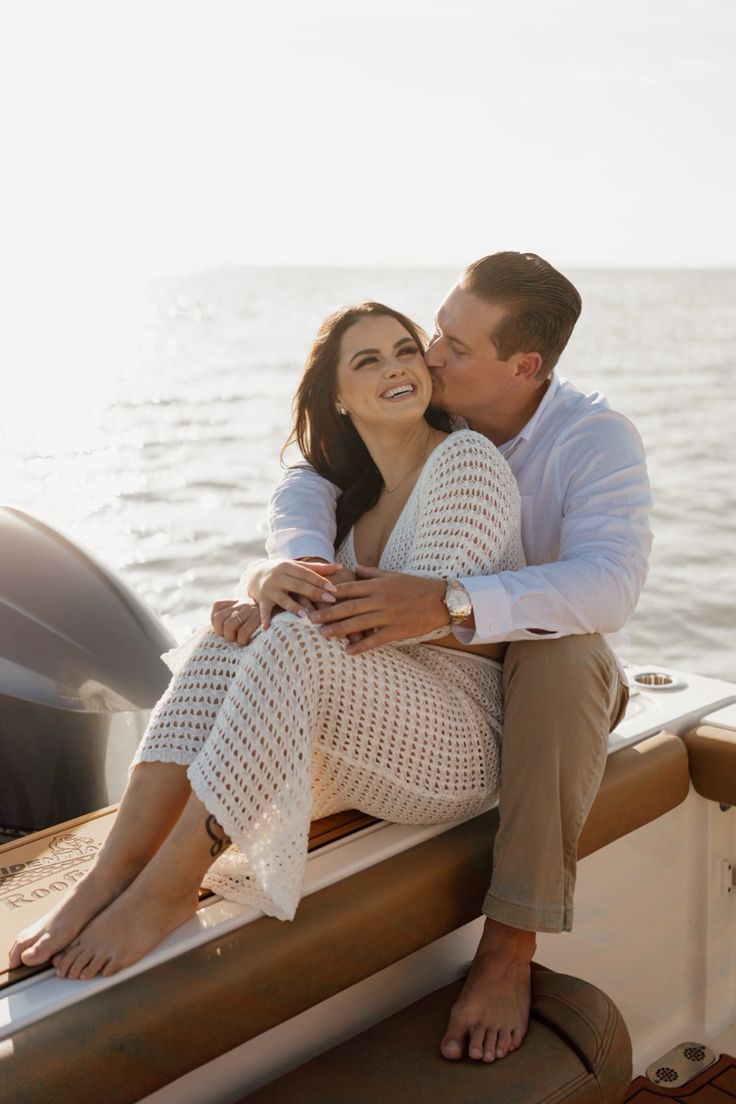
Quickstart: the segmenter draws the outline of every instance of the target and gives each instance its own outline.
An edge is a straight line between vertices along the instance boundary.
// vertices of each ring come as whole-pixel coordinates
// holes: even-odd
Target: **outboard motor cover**
[[[106,806],[120,799],[129,765],[151,709],[166,688],[171,674],[159,656],[174,645],[173,638],[144,604],[118,577],[53,529],[17,509],[0,506],[0,834],[11,835],[37,830]]]

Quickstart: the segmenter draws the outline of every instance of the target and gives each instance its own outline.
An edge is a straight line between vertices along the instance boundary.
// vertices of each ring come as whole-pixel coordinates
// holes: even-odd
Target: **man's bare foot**
[[[463,989],[451,1012],[447,1030],[439,1048],[445,1058],[456,1060],[462,1058],[466,1052],[471,1059],[489,1062],[502,1058],[519,1047],[527,1031],[531,999],[530,986],[530,964],[536,948],[535,933],[513,928],[487,917],[483,934]]]
[[[190,893],[182,893],[180,889],[162,888],[145,870],[120,896],[94,918],[62,952],[53,957],[58,976],[86,980],[99,975],[107,977],[136,962],[157,945],[172,931],[195,914],[198,904],[198,893],[195,887]]]
[[[31,966],[43,965],[75,939],[86,924],[102,910],[129,885],[140,869],[139,864],[133,864],[126,869],[121,865],[114,869],[98,861],[89,872],[71,889],[58,906],[32,925],[20,932],[9,953],[9,965],[11,969],[24,965]]]

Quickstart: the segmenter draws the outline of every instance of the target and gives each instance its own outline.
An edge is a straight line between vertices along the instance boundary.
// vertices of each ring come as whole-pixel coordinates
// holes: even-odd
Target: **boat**
[[[52,969],[0,971],[0,1101],[168,1104],[233,1104],[247,1099],[274,1104],[297,1095],[306,1101],[395,1102],[448,1099],[444,1078],[455,1078],[458,1099],[527,1104],[544,1100],[648,1101],[697,1076],[715,1078],[709,1091],[723,1094],[734,1083],[727,1057],[736,1051],[736,683],[669,669],[653,661],[627,669],[633,695],[625,717],[611,736],[604,781],[581,837],[573,933],[539,936],[531,1034],[518,1052],[491,1066],[441,1060],[434,1039],[477,946],[497,820],[496,809],[460,823],[418,827],[389,824],[353,811],[313,823],[304,896],[294,923],[285,923],[211,895],[203,896],[197,914],[141,961],[111,978],[80,982],[57,978]],[[172,642],[153,615],[113,573],[52,529],[18,510],[0,509],[0,636],[5,654],[0,661],[0,821],[6,842],[0,848],[0,913],[3,935],[24,926],[85,869],[108,831],[147,714],[169,678],[159,658]],[[570,1089],[549,1091],[533,1048],[547,1046],[554,1076],[570,1061]],[[430,1022],[434,1049],[423,1065],[403,1051]],[[588,1029],[599,1015],[612,1042],[602,1059],[599,1034]]]

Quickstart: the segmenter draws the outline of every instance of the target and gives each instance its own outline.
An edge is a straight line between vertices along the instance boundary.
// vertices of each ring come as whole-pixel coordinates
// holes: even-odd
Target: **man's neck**
[[[475,412],[466,419],[471,429],[485,436],[498,447],[513,439],[524,427],[533,416],[546,394],[551,381],[547,379],[542,386],[535,390],[527,402],[511,411],[505,411],[497,409]]]

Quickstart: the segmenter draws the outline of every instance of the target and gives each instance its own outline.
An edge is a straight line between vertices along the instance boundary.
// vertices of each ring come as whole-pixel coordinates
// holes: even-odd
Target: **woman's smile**
[[[407,382],[393,385],[380,395],[381,398],[388,401],[395,401],[407,398],[416,394],[416,386],[408,381]]]

